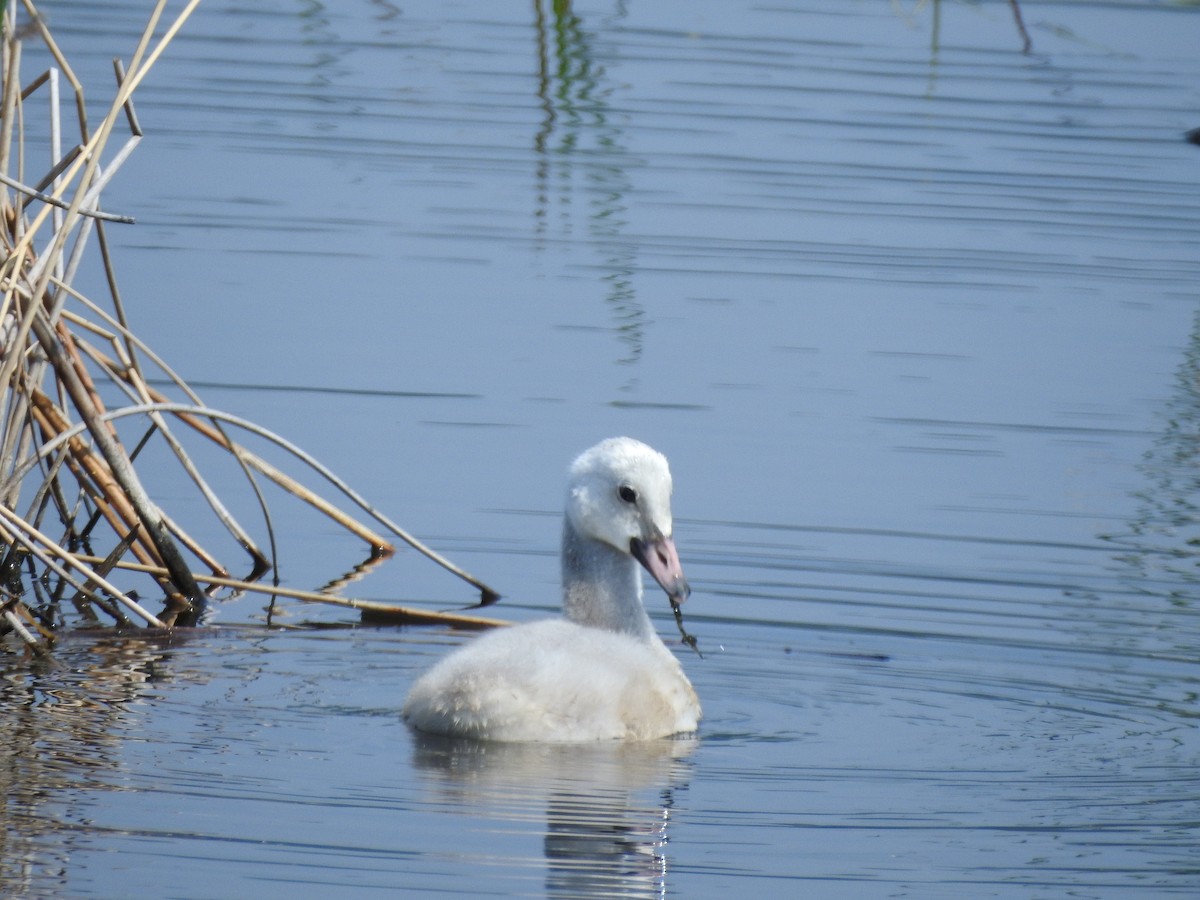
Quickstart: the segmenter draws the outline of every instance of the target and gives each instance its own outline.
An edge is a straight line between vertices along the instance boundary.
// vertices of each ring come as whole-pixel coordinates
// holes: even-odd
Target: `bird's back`
[[[440,661],[414,685],[404,705],[404,717],[413,727],[426,732],[501,741],[583,741],[613,739],[651,739],[695,730],[701,715],[698,699],[675,657],[656,637],[652,641],[556,619],[501,629],[482,636]]]

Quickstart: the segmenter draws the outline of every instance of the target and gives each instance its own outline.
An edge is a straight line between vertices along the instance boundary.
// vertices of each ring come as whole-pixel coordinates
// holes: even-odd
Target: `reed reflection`
[[[696,739],[603,743],[576,745],[491,743],[416,734],[413,765],[441,799],[476,816],[480,811],[499,819],[525,820],[533,808],[544,810],[547,822],[544,840],[547,894],[551,897],[661,897],[667,893],[669,871],[668,832],[676,794],[685,789]]]
[[[1179,609],[1194,606],[1200,587],[1200,314],[1197,314],[1184,356],[1175,376],[1173,393],[1164,408],[1162,431],[1144,457],[1139,468],[1147,484],[1135,495],[1139,502],[1138,515],[1130,522],[1130,533],[1112,538],[1130,548],[1118,557],[1132,571],[1129,586],[1138,593],[1160,593]]]
[[[625,148],[624,135],[608,102],[614,90],[605,83],[605,69],[595,61],[594,40],[566,0],[534,0],[534,12],[537,58],[537,92],[543,119],[533,141],[536,161],[535,234],[545,245],[552,227],[561,239],[571,238],[576,197],[585,199],[588,236],[599,256],[607,302],[613,312],[613,327],[624,349],[618,363],[635,364],[642,355],[647,313],[637,298],[633,280],[638,254],[636,243],[623,235],[628,224],[626,198],[634,188],[627,170],[635,163]]]
[[[73,638],[60,644],[53,659],[43,662],[7,656],[0,671],[0,711],[4,724],[4,741],[0,753],[0,882],[7,896],[42,896],[67,871],[73,843],[86,833],[86,817],[81,808],[86,791],[113,790],[113,773],[119,770],[119,746],[134,704],[150,692],[152,683],[165,677],[172,638],[168,636],[130,637],[115,635],[94,640]]]

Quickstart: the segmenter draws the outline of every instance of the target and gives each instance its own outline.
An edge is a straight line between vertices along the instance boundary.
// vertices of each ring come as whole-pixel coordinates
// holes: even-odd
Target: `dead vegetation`
[[[262,581],[276,570],[271,501],[281,491],[327,516],[362,541],[368,563],[391,556],[396,541],[407,544],[475,587],[484,606],[497,598],[495,592],[415,540],[314,459],[286,440],[241,418],[210,408],[135,332],[120,292],[105,229],[130,226],[131,219],[102,209],[102,191],[143,138],[132,100],[138,87],[199,3],[191,0],[169,19],[166,0],[156,3],[140,41],[127,62],[114,61],[112,98],[100,122],[89,122],[84,90],[32,1],[5,3],[0,78],[0,385],[0,631],[17,636],[32,653],[43,655],[64,627],[171,627],[197,624],[218,593],[254,591],[297,601],[335,603],[399,621],[442,621],[483,628],[494,620],[358,601],[338,595],[339,583],[314,591],[295,591]],[[242,554],[231,563],[205,548],[152,496],[186,490],[196,494]],[[238,467],[257,513],[254,528],[244,527],[209,482],[196,442],[215,448]],[[173,460],[171,485],[143,485],[137,461],[155,452]],[[105,296],[87,296],[73,286],[89,264],[102,269]],[[54,64],[29,76],[22,68],[23,48],[36,40]],[[251,438],[305,471],[305,484],[245,445]],[[113,583],[114,574],[146,582],[146,590],[122,590]],[[307,485],[316,481],[353,515]]]

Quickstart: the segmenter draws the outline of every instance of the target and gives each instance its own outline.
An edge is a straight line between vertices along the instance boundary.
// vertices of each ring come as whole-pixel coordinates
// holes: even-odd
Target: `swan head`
[[[676,606],[686,600],[690,592],[672,537],[671,493],[672,481],[666,457],[642,442],[626,437],[606,439],[581,454],[571,466],[566,511],[568,519],[579,535],[601,542],[633,557],[647,570]]]

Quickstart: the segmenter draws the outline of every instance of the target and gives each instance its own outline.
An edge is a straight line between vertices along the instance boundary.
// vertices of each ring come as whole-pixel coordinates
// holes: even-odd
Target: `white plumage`
[[[646,445],[630,438],[611,438],[582,453],[571,466],[562,541],[563,617],[495,630],[450,654],[417,681],[404,704],[403,715],[419,731],[497,741],[588,741],[610,739],[645,740],[696,730],[701,714],[698,699],[678,660],[658,637],[643,607],[639,561],[677,604],[685,600],[689,591],[672,539],[671,480],[666,458]]]

